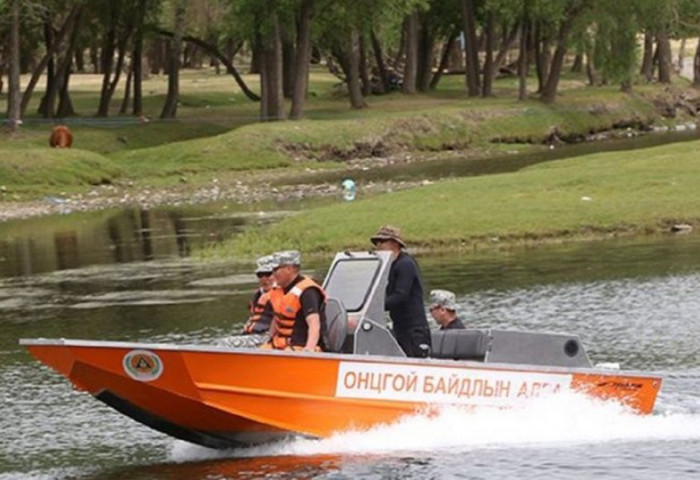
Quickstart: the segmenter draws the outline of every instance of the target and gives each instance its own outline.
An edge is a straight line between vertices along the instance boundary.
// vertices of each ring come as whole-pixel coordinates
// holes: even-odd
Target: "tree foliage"
[[[17,57],[20,72],[34,78],[48,78],[42,104],[44,116],[71,114],[70,103],[70,75],[85,72],[103,74],[102,96],[95,108],[98,115],[113,115],[113,95],[119,85],[128,84],[121,111],[142,115],[140,80],[150,72],[164,72],[170,77],[170,90],[164,110],[172,117],[176,114],[178,91],[175,79],[180,68],[226,67],[251,100],[258,100],[234,68],[234,56],[261,75],[261,119],[285,119],[285,97],[291,100],[290,119],[303,116],[310,63],[321,63],[334,72],[346,86],[351,107],[363,108],[365,96],[403,89],[405,93],[436,88],[443,70],[465,70],[465,94],[493,95],[492,84],[500,71],[513,72],[514,66],[504,64],[517,55],[522,99],[536,89],[543,101],[555,101],[563,65],[574,57],[585,58],[591,84],[618,83],[628,90],[634,86],[640,66],[649,82],[657,71],[659,82],[672,81],[670,41],[700,36],[700,2],[694,0],[189,0],[0,0],[0,94],[10,82],[11,7],[18,2],[20,35]],[[36,81],[25,83],[23,106],[32,97]],[[128,108],[131,84],[134,92],[133,109]],[[79,8],[79,18],[70,16]]]

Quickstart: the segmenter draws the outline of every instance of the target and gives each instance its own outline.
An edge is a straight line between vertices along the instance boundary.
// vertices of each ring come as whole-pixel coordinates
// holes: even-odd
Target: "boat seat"
[[[327,298],[325,307],[326,325],[326,333],[323,339],[329,352],[340,352],[347,337],[347,312],[341,300],[334,298]]]
[[[483,361],[489,344],[489,338],[482,330],[464,329],[452,329],[450,330],[437,330],[431,332],[432,353],[432,357],[436,358],[460,360],[470,360]]]

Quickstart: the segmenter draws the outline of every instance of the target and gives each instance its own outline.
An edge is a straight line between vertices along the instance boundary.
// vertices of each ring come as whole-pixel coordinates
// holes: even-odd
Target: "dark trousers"
[[[418,326],[403,330],[395,329],[395,335],[399,344],[408,357],[423,358],[427,358],[431,352],[431,338],[430,329],[426,327]]]

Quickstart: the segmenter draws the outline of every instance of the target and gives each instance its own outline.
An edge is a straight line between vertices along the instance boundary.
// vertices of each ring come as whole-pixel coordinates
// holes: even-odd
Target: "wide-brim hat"
[[[391,240],[396,242],[398,244],[403,248],[406,248],[406,244],[403,239],[402,234],[400,229],[393,226],[387,225],[379,228],[378,232],[370,238],[371,242],[374,244],[379,241]]]

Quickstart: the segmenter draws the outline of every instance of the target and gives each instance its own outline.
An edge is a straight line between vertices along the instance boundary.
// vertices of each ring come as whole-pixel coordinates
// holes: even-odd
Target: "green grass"
[[[337,251],[350,248],[369,248],[368,238],[384,223],[401,226],[410,245],[436,249],[461,249],[483,244],[500,245],[567,237],[595,236],[631,232],[657,231],[672,222],[700,220],[700,197],[694,193],[700,178],[700,160],[697,156],[699,141],[645,149],[643,155],[633,151],[597,154],[537,165],[515,173],[442,181],[428,186],[310,210],[274,225],[250,230],[224,245],[205,252],[204,256],[250,255],[293,248],[307,253]]]
[[[561,81],[561,94],[554,105],[545,105],[536,100],[516,101],[517,78],[500,79],[495,84],[495,98],[466,98],[462,75],[445,75],[437,91],[409,96],[398,93],[367,98],[368,109],[352,110],[337,79],[326,72],[317,69],[312,72],[304,121],[257,123],[259,104],[247,100],[230,77],[207,70],[182,72],[178,120],[158,121],[166,87],[166,76],[152,76],[144,82],[144,110],[150,122],[142,124],[132,117],[117,115],[122,93],[118,89],[112,103],[112,117],[105,119],[95,119],[101,76],[75,74],[71,79],[73,103],[79,115],[69,123],[75,136],[71,155],[57,155],[54,167],[47,142],[52,124],[38,118],[35,113],[42,91],[37,90],[29,107],[25,125],[14,138],[0,132],[0,184],[35,195],[51,193],[55,185],[68,185],[78,190],[98,179],[113,182],[130,181],[137,185],[174,185],[185,175],[191,181],[208,178],[214,173],[220,177],[274,170],[278,176],[288,177],[305,168],[344,168],[344,161],[374,155],[388,156],[409,154],[418,159],[447,151],[465,155],[497,153],[503,149],[501,142],[541,142],[556,128],[561,134],[575,136],[608,129],[631,120],[659,121],[650,98],[665,94],[659,86],[637,86],[634,95],[622,94],[617,87],[586,88],[581,76],[567,74]],[[87,167],[63,168],[65,158],[90,159],[95,166],[94,176],[86,176]],[[245,76],[249,86],[254,90],[258,87],[257,76]],[[42,161],[27,161],[28,156],[35,156]],[[6,100],[0,96],[0,110]]]
[[[6,187],[11,186],[29,187],[34,186],[62,187],[67,186],[96,185],[103,183],[108,183],[114,178],[123,174],[122,169],[98,154],[82,150],[73,149],[57,150],[34,148],[27,148],[20,150],[12,151],[12,155],[3,155],[0,165],[0,184]]]

